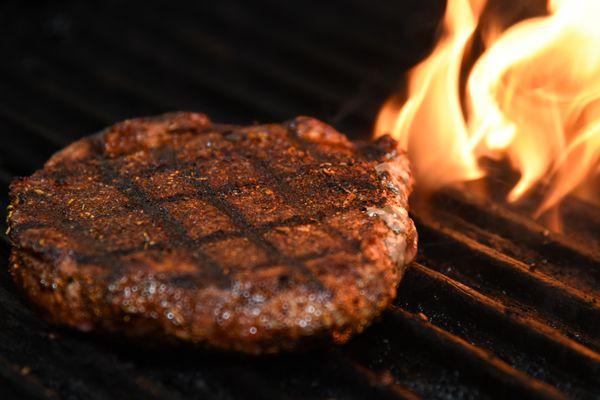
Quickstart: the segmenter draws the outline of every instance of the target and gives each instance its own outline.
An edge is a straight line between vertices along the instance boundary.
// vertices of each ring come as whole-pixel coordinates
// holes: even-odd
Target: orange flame
[[[448,0],[444,22],[444,32],[432,54],[408,73],[408,100],[400,107],[390,100],[383,107],[376,122],[375,135],[391,133],[409,153],[418,184],[429,191],[452,183],[476,179],[484,175],[477,162],[482,158],[505,156],[520,173],[520,179],[508,196],[510,202],[520,199],[535,185],[542,182],[548,185],[548,193],[538,211],[538,215],[559,203],[562,198],[582,185],[587,179],[600,172],[600,22],[600,0],[549,0],[547,5],[548,15],[522,21],[503,31],[494,25],[481,30],[486,48],[469,73],[466,90],[466,112],[463,112],[460,94],[460,72],[466,46],[478,27],[478,22],[486,0]]]

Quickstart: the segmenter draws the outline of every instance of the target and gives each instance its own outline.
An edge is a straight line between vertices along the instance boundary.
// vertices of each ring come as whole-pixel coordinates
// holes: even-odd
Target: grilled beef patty
[[[156,117],[128,120],[74,143],[52,157],[41,171],[12,183],[8,233],[13,245],[10,272],[25,293],[52,321],[85,330],[105,331],[136,337],[176,339],[250,353],[267,353],[292,348],[313,338],[326,338],[340,343],[366,326],[392,301],[406,264],[415,256],[416,232],[406,210],[411,180],[405,155],[397,152],[395,140],[385,136],[374,142],[355,143],[322,122],[304,116],[282,124],[239,126],[212,124],[204,114],[174,113]]]

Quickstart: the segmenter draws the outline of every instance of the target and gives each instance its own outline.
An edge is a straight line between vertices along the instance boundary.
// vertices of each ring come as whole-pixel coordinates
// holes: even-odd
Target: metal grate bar
[[[447,207],[459,211],[461,215],[467,215],[470,221],[474,222],[488,230],[509,238],[514,241],[537,251],[542,254],[551,254],[555,258],[569,260],[570,265],[579,265],[599,269],[600,263],[600,252],[592,247],[590,242],[580,240],[552,232],[529,217],[510,210],[498,203],[483,199],[477,196],[466,196],[454,190],[449,190],[437,199],[437,204],[443,204]]]
[[[552,315],[592,337],[598,336],[599,325],[594,322],[600,319],[600,308],[593,297],[575,288],[570,287],[561,282],[538,271],[531,271],[529,267],[521,261],[512,258],[481,244],[459,232],[447,228],[434,221],[428,221],[418,226],[422,240],[425,260],[439,271],[470,286],[485,287],[485,293],[495,288],[496,292],[508,293],[512,297],[526,304],[531,304],[537,309],[545,311],[548,316]],[[462,260],[459,264],[451,260]]]
[[[547,322],[536,318],[513,304],[505,304],[498,300],[484,295],[469,287],[423,265],[415,263],[410,268],[405,279],[401,286],[396,303],[407,307],[412,311],[421,311],[432,316],[432,322],[437,320],[435,316],[441,313],[461,318],[463,322],[476,319],[480,326],[488,326],[497,330],[493,333],[519,346],[518,355],[528,354],[532,359],[542,354],[553,361],[553,367],[559,370],[561,374],[573,374],[586,377],[590,382],[597,382],[600,375],[600,354],[595,351],[568,337],[566,333],[550,326]],[[458,329],[452,321],[439,320],[441,324],[448,325],[448,328]],[[430,294],[432,290],[436,293],[436,300],[431,302]],[[463,335],[469,336],[468,331],[462,331]],[[486,347],[484,340],[480,340],[482,345]]]
[[[368,398],[389,399],[395,399],[416,400],[420,398],[419,396],[408,388],[398,383],[394,382],[387,376],[382,376],[372,371],[368,368],[362,365],[352,358],[337,351],[331,354],[339,363],[339,368],[352,382],[361,386],[370,388],[371,393],[360,393],[363,398]]]
[[[57,393],[41,384],[39,379],[31,375],[26,366],[21,368],[11,363],[4,358],[0,358],[0,383],[3,392],[3,396],[7,396],[7,398],[18,398],[18,396],[25,396],[29,399],[59,399]]]
[[[139,375],[132,367],[117,361],[115,356],[108,353],[100,346],[93,346],[76,338],[67,339],[51,338],[61,334],[47,332],[53,332],[28,311],[26,306],[15,298],[15,294],[7,292],[3,287],[0,291],[1,307],[5,325],[0,336],[1,341],[0,350],[11,363],[10,359],[18,359],[20,365],[31,369],[26,377],[19,377],[27,383],[32,379],[43,383],[50,389],[56,392],[62,397],[72,396],[89,399],[104,399],[116,396],[122,398],[157,398],[144,387],[138,385],[135,380]],[[18,384],[19,376],[13,375],[8,377],[14,385]],[[25,331],[20,331],[15,335],[14,329],[19,330],[23,325],[29,328]],[[69,383],[64,382],[58,386],[64,376],[70,377]],[[28,351],[32,346],[45,351],[33,352]],[[160,398],[181,400],[174,395]],[[3,375],[12,368],[1,368]],[[42,398],[52,398],[51,394]],[[6,281],[3,286],[8,286]]]
[[[500,384],[495,387],[499,392],[506,391],[505,395],[517,396],[523,398],[560,399],[564,396],[553,387],[535,379],[510,366],[491,353],[479,348],[456,336],[424,320],[417,315],[408,312],[399,308],[393,308],[385,314],[392,324],[396,325],[401,329],[407,329],[425,340],[430,345],[440,350],[446,355],[457,358],[466,364],[473,373],[479,374],[481,379],[487,379]]]
[[[556,257],[547,251],[540,253],[509,237],[501,236],[492,230],[480,227],[475,220],[471,220],[468,215],[464,215],[459,211],[450,212],[446,209],[437,207],[428,218],[443,221],[445,225],[453,230],[462,232],[469,237],[484,245],[492,248],[508,256],[524,261],[532,271],[538,271],[562,282],[569,286],[577,288],[595,296],[600,296],[600,270],[589,259],[582,257],[575,259],[567,259]]]

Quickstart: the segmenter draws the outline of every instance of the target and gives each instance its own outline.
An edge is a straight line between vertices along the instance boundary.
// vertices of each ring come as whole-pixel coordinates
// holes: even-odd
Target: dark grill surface
[[[0,273],[0,398],[83,399],[203,399],[272,398],[276,399],[475,398],[600,398],[600,209],[571,198],[562,208],[566,221],[564,235],[552,233],[526,216],[533,206],[526,203],[517,207],[450,189],[431,198],[430,207],[413,212],[421,238],[418,260],[409,269],[400,286],[395,306],[367,331],[342,347],[273,357],[253,358],[184,349],[166,349],[85,335],[48,325],[24,303],[6,272]],[[237,123],[278,122],[303,114],[321,118],[354,137],[368,137],[379,104],[399,86],[403,72],[428,53],[444,6],[443,1],[421,0],[367,2],[339,1],[289,3],[259,0],[248,2],[160,2],[51,2],[31,8],[15,0],[0,4],[0,121],[3,133],[0,148],[0,180],[4,186],[2,200],[6,204],[7,183],[15,176],[31,174],[55,151],[75,139],[122,119],[182,109],[206,112],[214,121]],[[509,177],[492,181],[490,198],[497,199],[506,189]],[[1,244],[2,260],[6,266],[8,244]]]

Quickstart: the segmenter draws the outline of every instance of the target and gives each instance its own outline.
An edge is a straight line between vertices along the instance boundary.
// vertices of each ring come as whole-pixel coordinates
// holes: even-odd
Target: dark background
[[[400,86],[405,69],[418,62],[429,50],[446,2],[439,0],[373,1],[230,1],[166,1],[38,2],[4,1],[0,7],[0,37],[2,60],[0,64],[0,119],[5,137],[21,141],[26,131],[36,129],[47,143],[32,143],[30,152],[18,156],[28,161],[35,159],[37,166],[67,139],[89,134],[122,119],[177,110],[203,111],[216,121],[241,123],[282,121],[297,115],[311,115],[329,122],[348,134],[369,136],[377,110],[386,97]],[[31,164],[7,165],[8,161],[0,152],[0,162],[24,175],[31,172]]]

